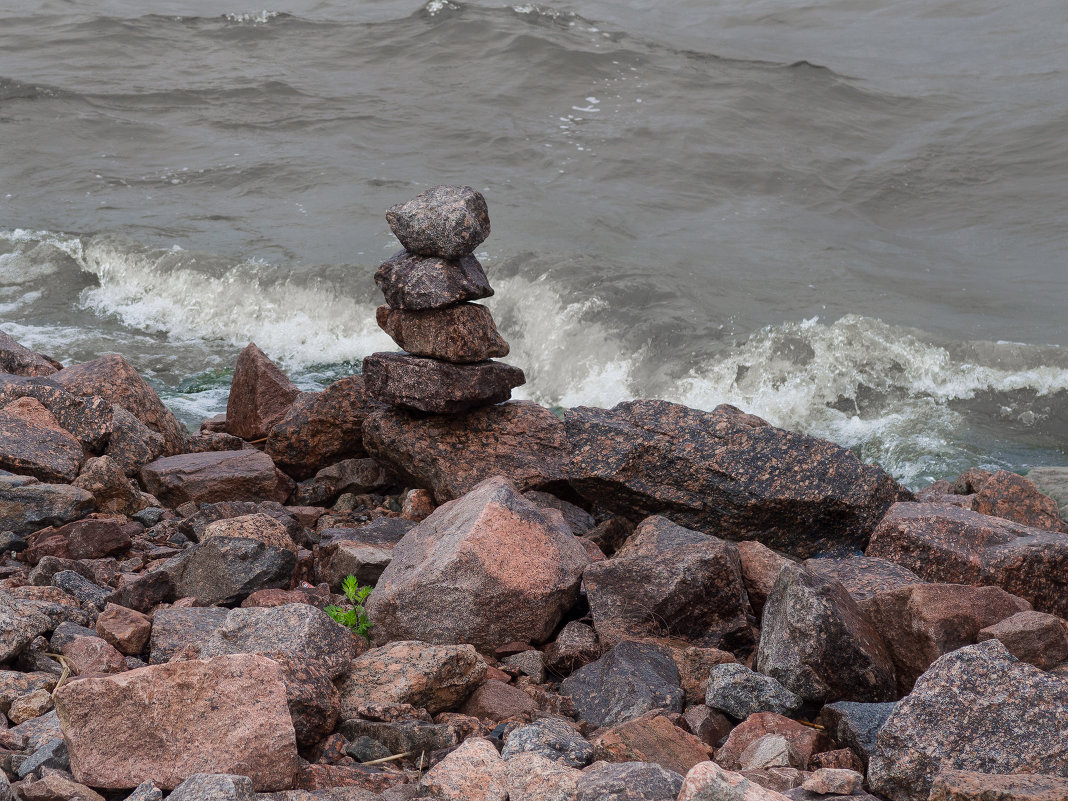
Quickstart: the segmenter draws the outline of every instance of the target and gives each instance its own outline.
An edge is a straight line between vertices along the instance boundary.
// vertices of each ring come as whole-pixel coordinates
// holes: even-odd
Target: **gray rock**
[[[43,768],[51,768],[68,771],[70,770],[70,760],[66,744],[62,737],[52,737],[34,750],[27,759],[22,762],[18,769],[18,778],[23,779],[38,772]]]
[[[0,801],[14,801],[14,798],[9,781],[3,770],[0,770]]]
[[[202,504],[196,513],[182,520],[178,525],[178,530],[195,541],[200,541],[209,525],[217,521],[255,514],[266,515],[284,526],[288,535],[298,544],[307,542],[305,528],[282,504],[275,501],[252,502],[246,501],[224,501],[210,504]]]
[[[24,550],[28,547],[28,542],[24,535],[9,531],[2,531],[0,534],[0,554],[7,552],[20,552]]]
[[[26,745],[24,749],[31,753],[35,752],[49,742],[62,736],[57,712],[54,710],[46,714],[32,719],[10,729],[13,734],[25,738]]]
[[[315,574],[317,582],[328,584],[333,592],[340,592],[344,581],[350,575],[354,576],[360,585],[376,585],[382,574],[392,561],[393,555],[392,548],[372,545],[349,540],[338,540],[319,548],[315,555]]]
[[[840,745],[851,749],[867,764],[876,747],[876,737],[896,706],[896,702],[872,703],[848,702],[836,702],[824,706],[820,713],[820,721],[830,736]]]
[[[461,302],[489,297],[494,294],[481,265],[473,255],[454,260],[447,260],[434,257],[424,257],[401,250],[379,266],[374,278],[390,307],[414,310],[424,310],[442,308]]]
[[[655,763],[635,762],[614,763],[600,763],[583,771],[577,782],[576,801],[675,801],[681,790],[684,777]]]
[[[90,492],[65,484],[44,484],[28,476],[9,475],[0,475],[0,530],[13,532],[17,534],[29,534],[47,526],[60,526],[81,518],[95,509],[95,500]]]
[[[1068,778],[1064,744],[1068,741],[1068,682],[1015,659],[998,640],[991,640],[943,655],[917,681],[912,692],[899,703],[878,735],[876,751],[870,762],[868,774],[871,790],[894,801],[925,801],[940,768],[1003,774],[1022,773],[1045,774]]]
[[[481,194],[469,186],[436,186],[421,193],[407,202],[391,207],[386,214],[387,223],[407,251],[425,256],[435,256],[448,259],[460,258],[473,252],[490,234],[490,224],[486,202]]]
[[[167,510],[160,507],[148,507],[131,515],[133,519],[139,522],[147,528],[150,528],[161,521]]]
[[[49,646],[52,651],[61,653],[64,648],[79,637],[95,637],[99,636],[95,630],[87,627],[67,622],[62,622],[55,630],[49,639]]]
[[[53,629],[55,625],[51,619],[36,607],[0,591],[0,663],[8,661],[19,655],[35,638]]]
[[[758,712],[773,712],[787,717],[795,715],[804,704],[804,699],[789,691],[773,678],[755,672],[741,664],[727,663],[713,666],[710,671],[706,693],[706,706],[720,710],[739,720],[744,720],[751,714]]]
[[[373,458],[355,458],[343,460],[319,470],[313,478],[300,482],[291,499],[291,503],[302,505],[326,505],[331,503],[344,493],[364,494],[388,489],[397,483],[397,479],[387,467]]]
[[[839,700],[884,701],[894,699],[896,691],[895,673],[889,653],[881,637],[843,586],[834,580],[819,575],[800,565],[791,563],[783,567],[765,606],[756,663],[757,670],[777,680],[785,687],[808,701],[822,702]]]
[[[345,746],[345,753],[360,763],[368,762],[389,757],[393,755],[390,749],[377,740],[370,737],[361,735]]]
[[[321,664],[332,680],[338,678],[347,668],[352,655],[352,638],[348,629],[340,625],[324,612],[311,605],[296,603],[272,607],[232,608],[201,649],[201,659],[225,654],[254,653],[269,656],[284,654]]]
[[[146,781],[139,785],[124,801],[162,801],[163,797],[162,791],[158,788],[150,781]]]
[[[91,581],[93,574],[87,565],[78,560],[63,558],[48,555],[41,558],[37,564],[28,575],[29,583],[34,586],[52,586],[52,578],[61,571],[72,571]]]
[[[522,369],[504,363],[490,360],[469,364],[456,364],[400,353],[381,352],[372,354],[363,360],[363,374],[367,391],[375,401],[405,409],[438,414],[457,414],[480,407],[501,403],[510,398],[512,389],[526,383]]]
[[[64,570],[56,573],[52,578],[52,585],[66,592],[74,597],[83,605],[90,605],[102,611],[112,594],[111,590],[102,588],[86,578],[71,570]]]
[[[345,721],[339,726],[338,731],[347,739],[355,741],[362,739],[370,739],[390,753],[386,755],[405,753],[430,753],[437,750],[451,748],[459,744],[460,740],[455,729],[447,724],[437,724],[416,720],[407,720],[394,722],[374,721],[353,718]]]
[[[168,801],[255,801],[256,797],[251,778],[244,776],[221,774],[194,774],[185,779],[168,797]]]
[[[288,587],[296,564],[296,555],[292,550],[267,545],[261,541],[244,538],[216,537],[187,550],[163,568],[172,574],[177,597],[195,597],[200,604],[218,605],[237,604],[256,590]]]
[[[670,654],[665,648],[649,643],[626,641],[616,646],[598,660],[578,670],[561,683],[561,692],[571,698],[580,717],[596,726],[609,726],[631,720],[655,708],[682,713],[684,705],[684,692],[681,687],[678,670]]]
[[[545,662],[543,652],[536,650],[528,650],[502,658],[502,664],[517,670],[530,677],[536,685],[544,683],[546,676]]]
[[[150,640],[150,664],[161,664],[169,661],[178,653],[192,647],[197,653],[210,639],[216,628],[222,625],[230,611],[224,608],[206,607],[172,608],[160,609],[154,614]]]
[[[583,768],[592,761],[594,754],[594,746],[576,730],[573,725],[563,719],[547,717],[513,730],[507,737],[501,756],[506,760],[517,754],[524,753],[533,753],[575,768]]]

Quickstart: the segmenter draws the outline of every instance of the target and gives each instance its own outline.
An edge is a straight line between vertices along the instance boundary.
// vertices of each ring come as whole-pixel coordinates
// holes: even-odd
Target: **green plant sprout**
[[[326,606],[325,610],[335,621],[349,628],[362,637],[369,640],[369,632],[373,626],[363,606],[373,590],[371,586],[360,586],[355,576],[349,574],[342,583],[342,590],[351,606],[348,610],[335,605]]]

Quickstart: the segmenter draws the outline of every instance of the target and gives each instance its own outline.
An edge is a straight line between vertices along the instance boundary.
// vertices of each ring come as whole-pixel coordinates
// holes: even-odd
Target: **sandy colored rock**
[[[375,273],[374,279],[390,307],[413,310],[422,310],[444,308],[460,302],[485,298],[494,295],[481,265],[474,256],[465,256],[455,260],[419,256],[402,250],[383,263]]]
[[[455,259],[472,253],[490,234],[490,224],[486,202],[482,194],[468,186],[455,186],[441,185],[428,189],[406,202],[392,206],[386,213],[387,223],[406,250],[419,255]]]
[[[574,801],[577,791],[577,782],[582,773],[578,770],[534,753],[523,753],[506,760],[505,766],[509,801]]]
[[[631,761],[656,763],[671,771],[684,774],[695,765],[712,758],[713,749],[692,734],[682,730],[656,710],[638,718],[612,727],[600,734],[594,741],[594,759],[610,762],[624,762]]]
[[[391,308],[387,306],[377,307],[376,318],[379,326],[405,351],[412,354],[457,363],[477,362],[508,356],[509,347],[498,331],[489,310],[485,306],[471,303],[462,303],[447,308],[419,311]]]
[[[141,653],[148,641],[152,626],[151,620],[147,615],[109,602],[99,617],[96,624],[96,632],[120,652],[127,655],[137,655]]]
[[[436,414],[455,414],[506,401],[510,398],[512,389],[525,383],[525,377],[521,369],[504,363],[490,360],[467,364],[454,364],[407,354],[382,352],[372,354],[363,360],[363,374],[367,391],[371,398],[381,403],[405,409]]]
[[[292,788],[297,766],[295,735],[286,702],[286,693],[281,666],[265,657],[245,654],[151,666],[108,677],[82,679],[62,686],[56,695],[57,708],[75,779],[92,787],[114,789],[132,788],[149,779],[162,789],[173,789],[194,773],[233,773],[249,776],[258,792]]]
[[[470,738],[427,772],[420,783],[420,788],[435,797],[452,801],[508,801],[507,771],[504,763],[493,744],[482,738]]]
[[[256,540],[268,546],[289,550],[296,553],[298,549],[297,545],[290,536],[285,526],[263,512],[219,520],[208,524],[200,538],[200,542],[206,542],[216,537],[238,537]]]
[[[6,716],[12,725],[18,725],[47,713],[53,708],[52,696],[50,692],[44,689],[38,689],[14,699],[6,712]]]
[[[1028,478],[1000,469],[987,480],[973,498],[972,509],[978,513],[1004,518],[1027,526],[1054,531],[1064,531],[1065,522],[1061,520],[1056,500],[1042,493]]]
[[[991,639],[998,639],[1015,658],[1047,670],[1068,661],[1068,623],[1056,616],[1034,611],[1021,611],[977,632],[976,641],[981,642]]]
[[[247,440],[258,440],[267,436],[272,427],[282,419],[300,391],[269,358],[254,343],[250,343],[240,353],[236,363],[227,403],[226,424],[229,433]]]
[[[90,788],[71,779],[59,772],[48,772],[38,780],[21,783],[18,789],[18,798],[22,801],[71,801],[78,799],[85,801],[105,801],[104,797]],[[4,797],[3,792],[0,788],[0,798]],[[10,797],[4,800],[9,801]]]
[[[278,472],[269,456],[257,450],[243,450],[185,454],[159,459],[144,466],[141,471],[141,477],[147,490],[164,504],[174,507],[187,502],[199,504],[223,501],[256,501],[271,500],[283,502],[287,499],[291,486],[280,480]]]
[[[822,795],[838,795],[847,796],[862,788],[863,776],[856,771],[845,769],[838,769],[820,768],[812,773],[802,784],[803,789]]]

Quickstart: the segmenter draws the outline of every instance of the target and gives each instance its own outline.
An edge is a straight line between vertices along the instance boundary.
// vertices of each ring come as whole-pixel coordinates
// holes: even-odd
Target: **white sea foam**
[[[265,24],[278,16],[282,12],[266,10],[259,10],[261,11],[228,13],[222,15],[229,23],[243,24]]]

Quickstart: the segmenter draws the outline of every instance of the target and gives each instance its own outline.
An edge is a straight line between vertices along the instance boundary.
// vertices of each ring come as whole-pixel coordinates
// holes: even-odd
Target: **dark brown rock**
[[[148,616],[131,609],[109,603],[98,618],[96,625],[96,633],[123,654],[136,656],[143,651],[151,633],[152,623]]]
[[[976,636],[976,642],[983,642],[990,639],[998,639],[1015,658],[1046,670],[1068,662],[1068,623],[1053,615],[1034,611],[1022,611],[980,630]]]
[[[429,488],[439,503],[459,497],[487,478],[497,475],[506,475],[522,490],[541,488],[564,482],[569,457],[567,441],[561,421],[545,408],[528,401],[519,401],[484,408],[454,417],[428,417],[393,409],[380,409],[367,416],[364,427],[364,444],[373,456],[392,465],[397,474],[411,485]]]
[[[709,413],[664,401],[642,400],[619,404],[611,410],[578,407],[566,413],[565,424],[572,446],[571,483],[583,496],[618,513],[638,518],[661,513],[684,526],[730,539],[756,539],[777,550],[803,557],[832,549],[863,547],[880,516],[904,491],[880,468],[862,463],[849,451],[829,442],[775,428],[759,418],[723,404]]]
[[[6,333],[0,332],[0,372],[23,376],[48,376],[58,371],[63,366],[54,360],[37,353],[22,345]]]
[[[589,564],[583,574],[583,586],[587,595],[595,628],[602,643],[609,647],[623,639],[669,635],[681,636],[701,645],[733,649],[753,643],[747,616],[750,611],[737,550],[733,543],[677,526],[666,518],[653,516],[643,521],[621,549],[610,559]]]
[[[862,608],[881,636],[889,651],[897,678],[899,694],[903,695],[911,691],[914,682],[939,656],[976,642],[979,630],[1027,609],[1031,606],[1024,600],[1012,595],[997,587],[978,587],[966,585],[924,583],[892,589],[875,595],[863,602]]]
[[[462,303],[442,309],[415,311],[379,306],[376,315],[378,324],[403,350],[414,355],[433,358],[456,363],[469,363],[507,356],[510,349],[499,333],[486,306],[470,303]]]
[[[1068,801],[1068,779],[1061,776],[1038,775],[1027,773],[1004,775],[981,772],[946,769],[939,772],[935,778],[928,801]]]
[[[894,667],[882,638],[841,584],[817,574],[798,564],[783,566],[775,586],[765,605],[756,663],[757,670],[777,680],[785,687],[808,701],[883,701],[893,699],[896,689]]]
[[[267,436],[272,427],[282,419],[300,391],[264,353],[253,343],[249,343],[238,356],[228,399],[226,415],[227,429],[229,433],[247,440],[258,440]]]
[[[162,402],[157,394],[121,355],[112,354],[81,364],[67,367],[50,377],[71,393],[84,396],[96,395],[111,403],[121,405],[151,429],[164,437],[167,454],[180,453],[187,435],[185,428]]]
[[[127,478],[119,462],[109,456],[100,456],[86,461],[73,485],[91,492],[96,500],[97,508],[102,512],[132,515],[149,505],[149,501],[142,494],[136,484]]]
[[[972,495],[979,492],[992,475],[989,471],[984,470],[980,468],[970,468],[958,477],[954,483],[952,490],[956,495]]]
[[[391,207],[386,214],[388,224],[407,251],[421,255],[453,259],[468,255],[490,235],[490,224],[486,202],[481,194],[469,186],[436,186],[421,193],[407,202]]]
[[[1004,518],[1027,526],[1055,531],[1064,531],[1064,523],[1061,519],[1056,502],[1052,497],[1042,494],[1028,478],[1001,469],[991,476],[973,498],[972,509],[978,513]]]
[[[531,697],[520,689],[504,682],[493,679],[486,679],[471,695],[460,709],[461,713],[496,723],[507,720],[529,721],[537,709]]]
[[[303,654],[274,653],[270,656],[282,667],[286,690],[287,703],[294,728],[298,747],[304,749],[311,748],[327,737],[334,729],[340,713],[340,697],[336,688],[331,681],[330,675],[321,661],[306,659]]]
[[[344,493],[363,494],[383,491],[397,484],[397,478],[388,467],[376,459],[366,457],[364,458],[346,459],[319,470],[314,477],[301,482],[294,491],[291,501],[297,503],[325,505],[331,503]]]
[[[922,579],[910,570],[887,559],[864,556],[852,556],[840,558],[812,558],[804,562],[805,567],[825,577],[841,583],[864,611],[864,601],[878,594],[905,586],[924,583]]]
[[[62,428],[48,410],[34,398],[21,398],[11,402],[0,411],[0,469],[34,477],[46,482],[71,483],[76,477],[83,461],[82,445],[70,434]]]
[[[390,307],[417,311],[442,308],[461,302],[486,298],[494,295],[480,263],[472,256],[465,256],[456,260],[447,260],[434,257],[423,257],[401,250],[380,266],[374,277],[376,283]]]
[[[438,643],[467,643],[489,650],[511,641],[543,642],[550,636],[564,614],[577,599],[581,574],[589,558],[557,511],[540,509],[524,498],[509,479],[498,477],[485,480],[464,497],[441,506],[413,529],[394,547],[392,561],[384,571],[366,606],[375,626],[373,637],[380,642],[390,639],[415,639]]]
[[[736,544],[741,566],[743,582],[754,613],[759,619],[767,598],[775,584],[782,566],[792,560],[773,550],[755,540],[743,540]]]
[[[244,450],[185,454],[160,459],[144,466],[141,472],[142,480],[147,490],[164,504],[174,507],[186,502],[205,503],[224,501],[255,501],[270,500],[284,502],[289,494],[290,487],[280,480],[278,472],[269,456],[257,450]]]
[[[872,792],[895,801],[926,801],[937,773],[945,768],[993,773],[1035,773],[1068,778],[1064,744],[1068,741],[1068,683],[1012,657],[999,641],[992,640],[955,651],[940,658],[916,683],[912,693],[900,701],[877,737],[877,751],[870,761],[868,776]]]
[[[118,463],[127,476],[137,476],[144,465],[161,457],[168,447],[163,436],[150,428],[119,404],[112,404],[113,421],[111,434],[104,453]]]
[[[1068,535],[1027,527],[1010,521],[943,504],[898,503],[891,507],[872,535],[866,555],[883,557],[906,567],[927,581],[998,586],[1028,601],[1038,610],[1064,616],[1068,615]]]
[[[363,374],[367,391],[371,397],[379,402],[407,409],[438,414],[454,414],[509,400],[512,389],[525,383],[523,370],[500,362],[488,361],[460,365],[399,353],[376,353],[364,358]]]
[[[562,628],[556,639],[545,648],[544,655],[546,669],[562,678],[597,659],[604,651],[593,628],[579,621],[571,621]]]

